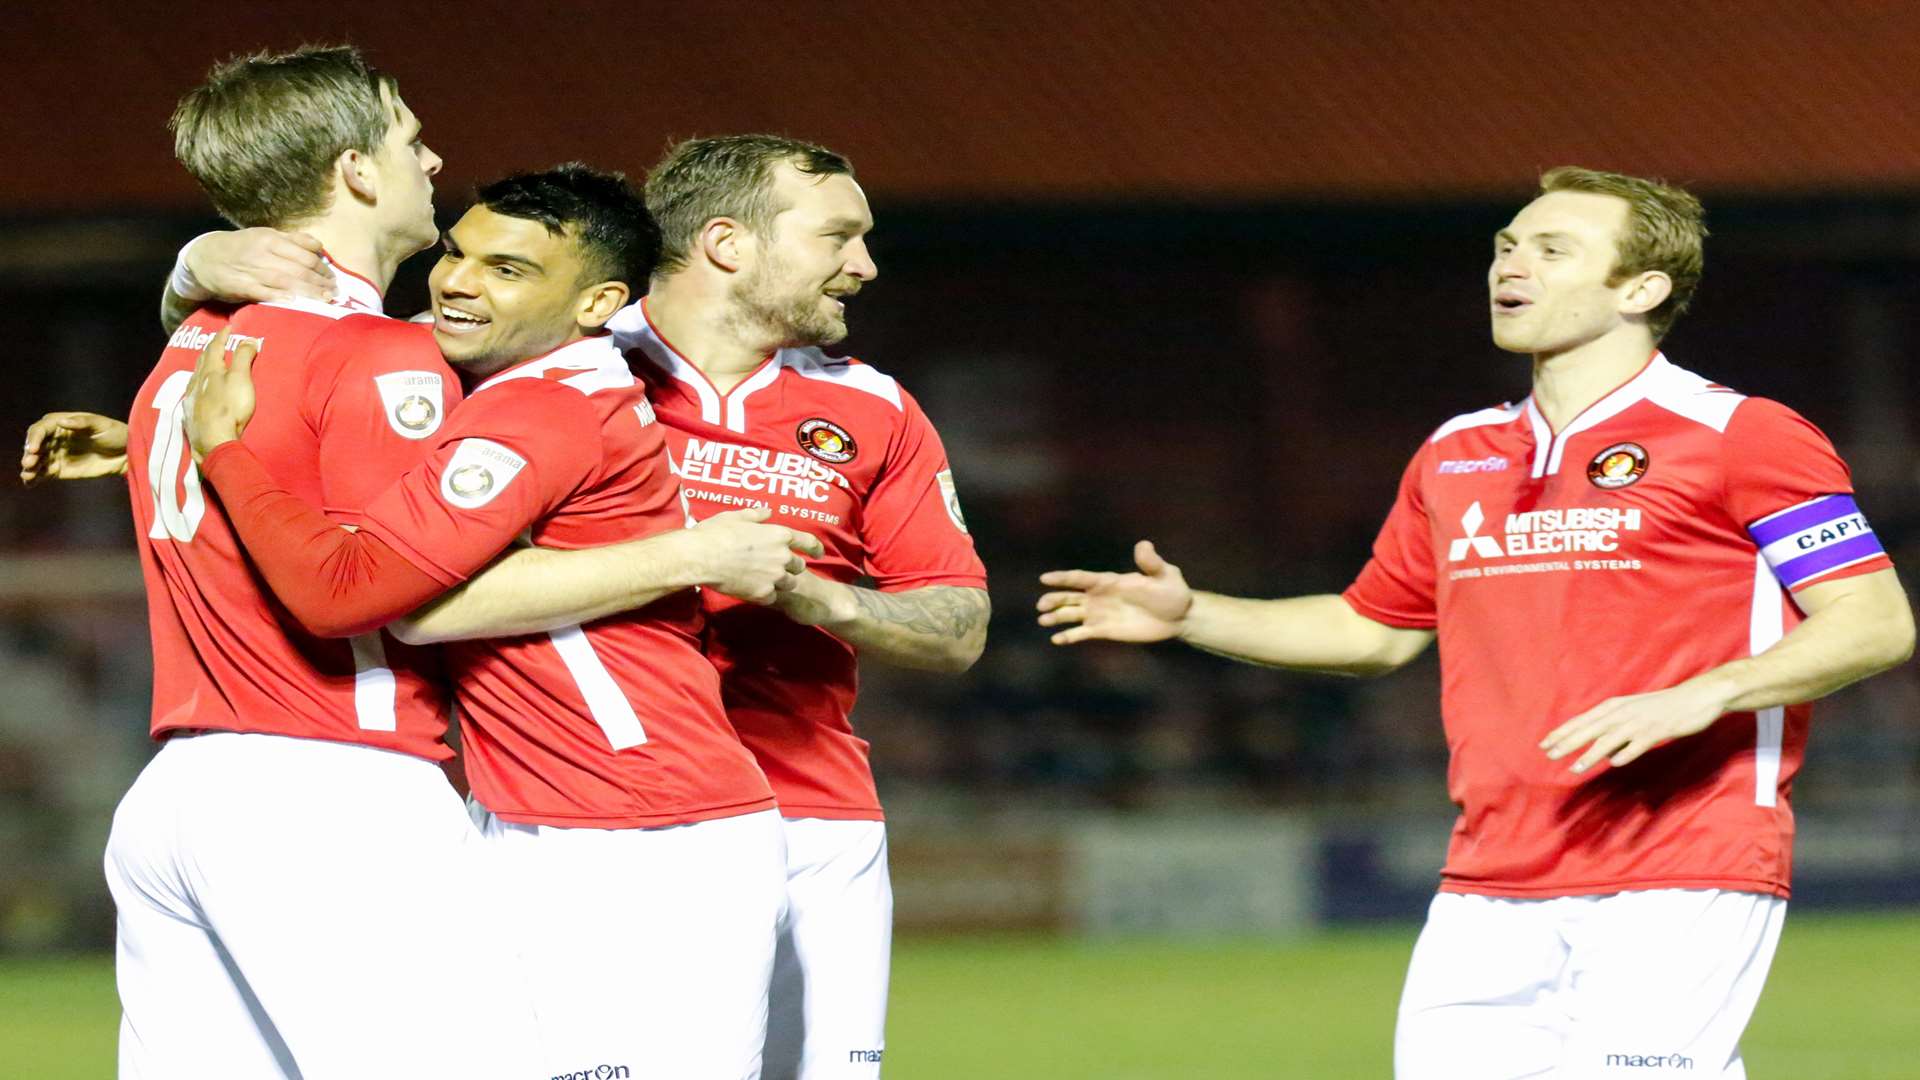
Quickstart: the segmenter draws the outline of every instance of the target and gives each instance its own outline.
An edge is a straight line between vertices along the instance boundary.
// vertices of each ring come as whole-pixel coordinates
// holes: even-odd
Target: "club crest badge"
[[[1587,469],[1588,478],[1594,486],[1608,490],[1620,489],[1637,482],[1647,471],[1649,464],[1648,452],[1637,443],[1623,442],[1608,447],[1597,454],[1590,462]]]
[[[800,424],[796,433],[799,446],[810,455],[833,464],[842,464],[852,460],[857,455],[857,446],[853,438],[843,427],[823,418],[812,418]]]
[[[375,381],[389,426],[402,437],[415,440],[427,438],[438,430],[443,416],[443,383],[441,374],[422,371],[400,371],[377,375]]]

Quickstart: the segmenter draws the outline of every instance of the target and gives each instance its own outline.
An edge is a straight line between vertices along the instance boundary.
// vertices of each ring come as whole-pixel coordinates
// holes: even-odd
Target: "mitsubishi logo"
[[[1500,558],[1504,554],[1498,542],[1492,537],[1476,535],[1485,520],[1480,501],[1474,501],[1460,520],[1464,536],[1451,542],[1448,561],[1455,562],[1464,560],[1469,550],[1483,558]]]

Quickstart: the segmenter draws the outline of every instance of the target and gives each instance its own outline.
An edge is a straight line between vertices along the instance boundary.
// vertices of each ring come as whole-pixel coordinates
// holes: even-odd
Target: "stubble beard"
[[[785,267],[770,260],[758,265],[736,291],[737,321],[771,339],[774,348],[797,348],[835,344],[847,336],[848,330],[844,320],[821,311],[822,292],[818,289],[782,295],[779,279],[787,275],[775,273]]]

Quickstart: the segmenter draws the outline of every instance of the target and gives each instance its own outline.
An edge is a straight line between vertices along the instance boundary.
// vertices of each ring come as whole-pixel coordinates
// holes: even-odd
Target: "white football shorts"
[[[517,958],[497,935],[477,834],[439,766],[414,756],[352,744],[260,734],[210,733],[167,739],[116,810],[105,859],[106,876],[117,905],[117,982],[123,1009],[119,1046],[121,1080],[204,1080],[215,1077],[321,1080],[445,1076],[530,1080],[543,1077],[526,981]]]
[[[888,991],[893,901],[888,870],[886,831],[882,821],[786,818],[787,906],[781,925],[772,986],[765,1063],[765,1080],[872,1080],[880,1075]]]
[[[1778,942],[1787,906],[1779,897],[1721,890],[1665,889],[1543,899],[1512,899],[1442,892],[1435,898],[1412,957],[1399,1012],[1395,1044],[1396,1080],[1639,1080],[1666,1075],[1738,1080],[1746,1076],[1738,1043],[1758,1000]]]
[[[525,955],[548,1066],[543,1076],[584,1080],[751,1080],[760,1076],[776,930],[784,898],[784,841],[777,812],[771,810],[677,826],[621,829],[571,828],[506,822],[481,809],[477,811],[486,847],[506,888],[510,925]]]

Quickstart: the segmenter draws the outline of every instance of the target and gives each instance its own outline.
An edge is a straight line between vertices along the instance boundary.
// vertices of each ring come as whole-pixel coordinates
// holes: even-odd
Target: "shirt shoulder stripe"
[[[1521,414],[1523,406],[1510,403],[1456,416],[1442,424],[1429,438],[1429,443],[1436,443],[1449,436],[1468,429],[1511,422]]]
[[[635,386],[637,379],[610,338],[596,336],[570,344],[541,359],[528,362],[487,379],[473,390],[476,394],[500,383],[523,378],[535,378],[565,386],[589,396],[601,390],[618,389]]]
[[[897,410],[904,411],[902,394],[897,380],[864,363],[848,358],[830,358],[817,348],[781,350],[781,363],[803,377],[847,387],[885,400]]]
[[[1739,404],[1746,400],[1746,396],[1669,362],[1650,383],[1645,396],[1650,403],[1723,434]]]

